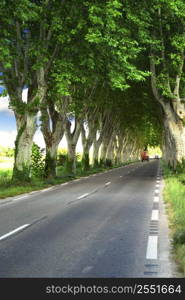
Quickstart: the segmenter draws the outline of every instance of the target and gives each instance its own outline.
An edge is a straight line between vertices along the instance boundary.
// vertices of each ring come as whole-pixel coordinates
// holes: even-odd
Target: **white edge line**
[[[13,199],[13,201],[15,201],[23,199],[28,197],[30,195],[27,195]]]
[[[148,239],[148,241],[146,255],[146,259],[157,259],[157,255],[158,241],[158,236],[149,236]]]
[[[53,187],[52,187],[39,191],[43,193],[49,191],[53,189]]]
[[[78,197],[77,198],[77,199],[81,199],[89,195],[89,193],[86,193],[82,195]]]
[[[106,184],[105,182],[105,186],[107,186],[111,184],[111,182],[107,182]]]
[[[159,197],[158,196],[154,196],[154,202],[157,203],[159,202]]]
[[[6,238],[11,235],[12,235],[17,232],[24,229],[25,228],[29,226],[30,226],[30,224],[26,224],[24,225],[23,225],[6,234],[0,237],[0,240],[2,240]]]
[[[152,210],[151,220],[156,221],[160,220],[159,219],[159,210]]]

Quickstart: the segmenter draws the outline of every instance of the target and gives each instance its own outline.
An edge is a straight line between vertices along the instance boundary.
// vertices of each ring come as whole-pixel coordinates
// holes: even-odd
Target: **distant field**
[[[0,158],[0,170],[11,169],[13,168],[13,158],[1,157]]]

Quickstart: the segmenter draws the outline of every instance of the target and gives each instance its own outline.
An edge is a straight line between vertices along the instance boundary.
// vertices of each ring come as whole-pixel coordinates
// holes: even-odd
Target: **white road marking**
[[[28,197],[28,195],[23,196],[18,198],[16,198],[12,201],[15,201],[23,199]]]
[[[151,220],[154,221],[155,219],[155,221],[159,220],[159,210],[152,210]]]
[[[159,188],[159,184],[157,182],[156,187],[157,188]]]
[[[61,186],[69,185],[68,184],[68,182],[64,183],[62,183]]]
[[[111,184],[111,182],[107,182],[106,184],[105,182],[105,186],[107,186]]]
[[[148,239],[148,241],[146,255],[146,259],[157,259],[157,255],[158,243],[158,236],[149,236]]]
[[[155,193],[158,194],[159,194],[159,189],[155,189]]]
[[[84,198],[90,194],[88,193],[86,193],[78,197],[77,198],[77,199],[81,199]]]
[[[53,189],[53,187],[48,188],[40,191],[43,193],[49,191]]]
[[[121,179],[123,176],[120,176]]]
[[[160,180],[156,180],[156,183],[159,184],[160,182]]]
[[[23,225],[6,234],[0,237],[0,240],[2,240],[8,237],[9,236],[13,235],[13,234],[18,232],[18,231],[22,230],[27,227],[31,225],[30,224],[27,224]]]
[[[35,191],[29,193],[30,195],[40,192],[39,190]]]
[[[159,197],[158,196],[154,196],[154,202],[157,203],[159,202]]]

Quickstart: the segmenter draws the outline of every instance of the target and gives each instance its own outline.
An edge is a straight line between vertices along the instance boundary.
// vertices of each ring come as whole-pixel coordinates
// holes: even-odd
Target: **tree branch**
[[[154,96],[159,103],[163,106],[164,106],[164,104],[163,100],[160,96],[157,86],[156,71],[154,60],[153,54],[151,52],[150,57],[150,65],[151,79],[151,83],[152,89]]]
[[[185,55],[184,57],[184,52],[183,50],[181,57],[182,57],[181,62],[179,65],[179,68],[178,73],[176,77],[174,90],[173,92],[177,101],[180,101],[179,88],[180,90],[180,83],[183,70],[184,64]]]

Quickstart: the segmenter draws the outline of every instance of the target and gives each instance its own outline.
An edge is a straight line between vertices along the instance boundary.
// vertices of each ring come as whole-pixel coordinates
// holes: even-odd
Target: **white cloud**
[[[45,148],[45,144],[43,136],[41,132],[39,131],[41,130],[37,130],[34,136],[34,139],[33,140],[39,147],[44,148]]]
[[[9,107],[9,97],[7,96],[5,97],[0,97],[0,112],[5,112],[11,114],[13,114],[13,111],[10,109],[9,109],[8,105]]]
[[[13,148],[14,147],[14,143],[16,138],[16,130],[12,130],[14,131],[0,131],[0,145],[5,147],[9,147]]]
[[[0,112],[5,112],[11,114],[13,114],[13,111],[10,109],[9,109],[8,105],[9,107],[9,96],[5,96],[7,97],[0,97]],[[28,89],[23,89],[22,96],[22,98],[23,102],[27,102],[27,99]]]

